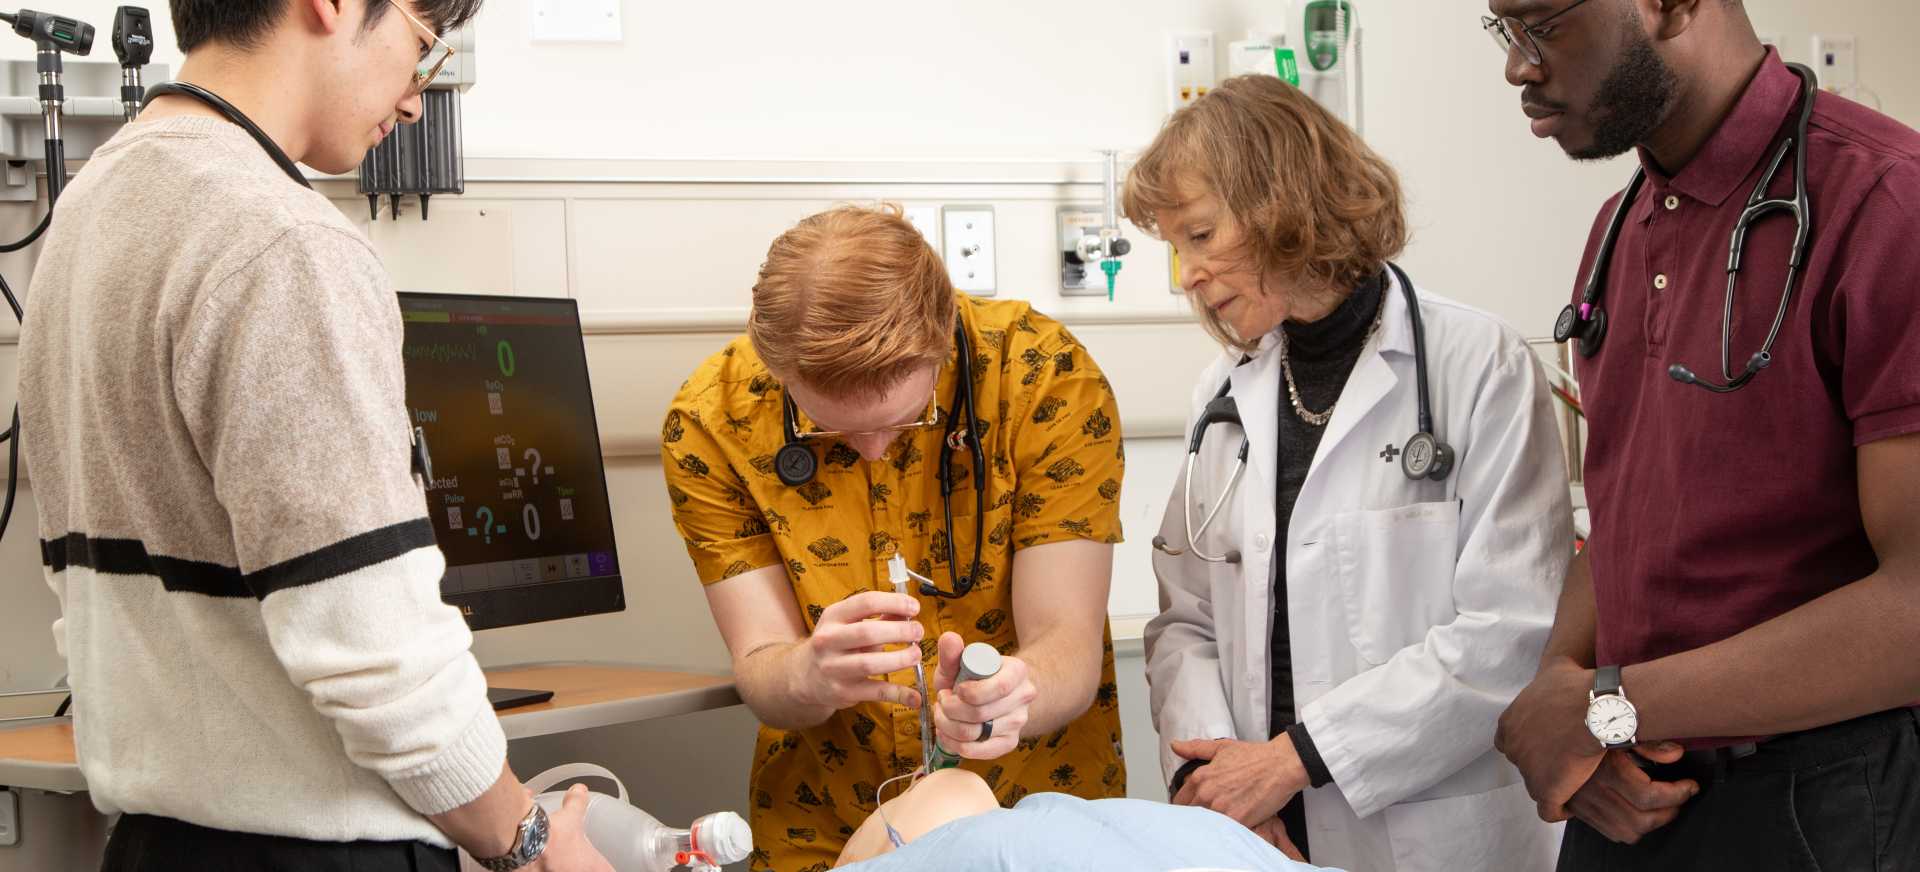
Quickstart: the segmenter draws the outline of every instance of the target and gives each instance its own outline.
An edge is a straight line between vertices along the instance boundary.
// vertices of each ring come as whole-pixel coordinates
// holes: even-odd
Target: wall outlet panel
[[[996,272],[997,250],[994,235],[994,213],[991,205],[948,205],[942,212],[942,234],[944,241],[944,259],[956,290],[983,296],[992,296],[996,290]]]

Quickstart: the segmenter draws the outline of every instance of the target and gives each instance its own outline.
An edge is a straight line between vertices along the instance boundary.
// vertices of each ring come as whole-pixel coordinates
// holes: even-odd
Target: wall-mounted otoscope
[[[46,126],[47,187],[50,204],[56,201],[65,184],[65,152],[61,129],[61,119],[65,96],[62,76],[64,69],[61,56],[64,52],[84,57],[90,52],[95,34],[94,27],[74,18],[22,9],[19,13],[0,13],[0,21],[6,22],[19,35],[33,40],[37,48],[37,67],[40,79],[39,95]]]
[[[150,13],[144,8],[132,6],[120,6],[116,12],[112,34],[112,46],[122,68],[122,82],[121,95],[126,121],[133,122],[141,110],[144,93],[141,69],[151,61],[154,45]]]

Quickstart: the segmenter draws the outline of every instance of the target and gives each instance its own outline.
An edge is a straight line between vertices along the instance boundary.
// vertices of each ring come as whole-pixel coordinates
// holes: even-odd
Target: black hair
[[[244,48],[257,46],[287,12],[289,0],[170,0],[171,13],[179,49],[185,54],[211,42],[221,42]],[[413,0],[414,13],[425,23],[441,33],[459,28],[476,15],[483,0]],[[379,23],[390,10],[390,0],[366,0],[367,10],[364,25],[369,28]]]

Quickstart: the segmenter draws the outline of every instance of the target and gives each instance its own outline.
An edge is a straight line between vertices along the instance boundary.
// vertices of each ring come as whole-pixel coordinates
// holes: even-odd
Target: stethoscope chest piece
[[[817,470],[817,459],[813,451],[805,444],[794,441],[783,445],[775,454],[775,467],[777,476],[787,487],[799,487],[813,480]]]
[[[1454,453],[1451,447],[1440,441],[1431,433],[1420,432],[1411,437],[1404,446],[1401,460],[1403,473],[1409,480],[1443,480],[1450,472],[1454,463]]]
[[[1583,357],[1591,358],[1597,354],[1603,344],[1608,328],[1608,317],[1605,309],[1597,306],[1592,310],[1591,317],[1582,320],[1575,305],[1571,304],[1564,307],[1554,326],[1554,339],[1558,344],[1578,339],[1577,348]]]

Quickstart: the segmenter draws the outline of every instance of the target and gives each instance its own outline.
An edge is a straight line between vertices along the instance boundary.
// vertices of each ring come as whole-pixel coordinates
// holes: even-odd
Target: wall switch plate
[[[921,233],[936,252],[941,250],[941,236],[940,207],[936,205],[908,205],[903,207],[903,217]]]
[[[622,42],[621,0],[534,0],[529,6],[532,39],[536,42]]]
[[[1206,93],[1217,84],[1213,36],[1211,32],[1194,31],[1190,32],[1170,32],[1167,36],[1165,63],[1168,71],[1167,89],[1168,111],[1173,113]]]
[[[0,789],[0,847],[15,847],[19,842],[18,797],[11,789]]]
[[[1812,66],[1817,74],[1820,86],[1829,90],[1848,87],[1857,83],[1857,42],[1853,36],[1816,34],[1812,38]]]
[[[997,251],[994,235],[994,213],[991,206],[970,204],[944,207],[943,216],[944,258],[956,290],[986,296],[992,296],[996,289],[996,265]]]

